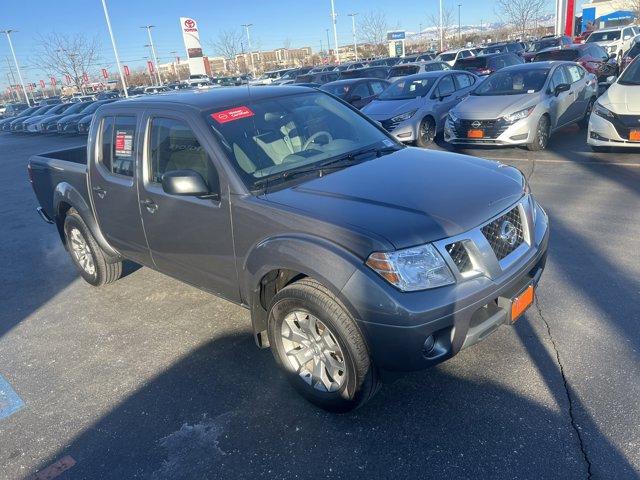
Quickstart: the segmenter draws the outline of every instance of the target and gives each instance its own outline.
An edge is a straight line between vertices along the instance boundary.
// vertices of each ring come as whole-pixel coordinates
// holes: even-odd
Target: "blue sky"
[[[315,50],[319,49],[321,39],[326,44],[325,29],[330,27],[330,0],[215,0],[206,2],[202,0],[107,0],[122,62],[134,67],[143,64],[143,57],[148,55],[146,31],[138,27],[147,23],[158,26],[153,32],[160,63],[170,61],[170,52],[174,50],[185,56],[178,20],[180,16],[194,17],[198,22],[205,54],[214,55],[209,44],[219,31],[237,27],[243,23],[253,23],[252,34],[253,44],[267,50],[281,46],[285,39],[290,39],[293,46],[310,46]],[[0,15],[0,28],[12,28],[18,30],[12,38],[27,81],[36,81],[44,76],[32,65],[30,54],[33,50],[37,34],[50,32],[69,33],[81,32],[99,36],[105,67],[112,65],[114,61],[100,0],[33,0],[27,3],[20,1],[4,1]],[[438,0],[334,0],[338,17],[338,32],[340,44],[351,40],[351,24],[347,12],[383,11],[386,15],[389,25],[409,30],[417,30],[420,23],[429,25],[429,16],[437,12]],[[485,23],[496,20],[493,0],[444,0],[450,7],[462,3],[462,24]],[[0,38],[0,87],[5,88],[7,68],[5,56],[10,54],[6,38]],[[549,0],[549,11],[553,10],[553,0]]]

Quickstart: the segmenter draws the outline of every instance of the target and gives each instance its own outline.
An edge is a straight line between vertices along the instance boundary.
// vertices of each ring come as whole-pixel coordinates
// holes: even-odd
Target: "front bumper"
[[[633,142],[628,139],[628,135],[626,138],[620,133],[628,133],[628,126],[619,124],[617,128],[613,123],[598,115],[592,113],[589,120],[588,128],[587,141],[589,145],[608,147],[629,147],[640,148],[640,142]],[[638,126],[640,129],[640,122]]]
[[[535,127],[539,117],[533,115],[509,125],[498,119],[494,120],[479,120],[480,126],[472,125],[473,120],[461,120],[455,123],[448,116],[445,122],[444,129],[444,140],[451,144],[482,145],[498,145],[513,146],[531,143],[535,134]],[[466,137],[468,129],[480,128],[485,130],[485,137],[477,139]]]
[[[344,287],[341,293],[351,307],[367,340],[374,363],[380,370],[397,372],[419,370],[438,364],[486,337],[501,325],[510,321],[510,300],[521,293],[528,285],[537,285],[545,267],[549,233],[547,214],[527,195],[518,205],[525,217],[525,243],[499,262],[493,255],[493,265],[482,272],[475,272],[470,275],[461,275],[443,254],[457,278],[457,284],[418,292],[401,292],[385,282],[374,273],[365,268],[357,270]],[[458,241],[470,241],[478,245],[483,242],[479,228],[433,244],[441,251],[445,244]],[[479,258],[488,257],[486,248],[478,248]],[[425,344],[430,337],[434,347],[425,351]]]

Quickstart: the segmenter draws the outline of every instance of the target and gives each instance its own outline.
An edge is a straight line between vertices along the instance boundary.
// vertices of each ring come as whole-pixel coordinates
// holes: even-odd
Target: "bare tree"
[[[236,56],[244,50],[244,41],[245,39],[243,31],[239,29],[228,29],[220,32],[214,40],[209,43],[214,52],[228,60],[230,63],[229,70],[235,70]]]
[[[496,0],[495,8],[497,16],[514,28],[515,32],[524,39],[528,30],[533,27],[538,20],[542,17],[545,12],[545,8],[547,4],[547,0]]]
[[[42,70],[59,74],[63,76],[68,75],[76,87],[82,91],[84,82],[83,78],[85,73],[89,73],[90,69],[97,66],[100,59],[99,53],[100,49],[100,44],[96,37],[88,38],[82,34],[66,35],[53,32],[45,35],[39,35],[36,39],[36,49],[33,62]]]
[[[433,13],[429,15],[428,20],[430,23],[438,28],[438,38],[440,35],[440,28],[442,28],[442,36],[444,40],[445,48],[448,44],[447,39],[451,36],[454,29],[455,17],[453,8],[450,6],[444,6],[442,16],[442,27],[440,24],[440,17],[439,12]]]
[[[363,39],[365,43],[370,45],[375,54],[383,54],[386,50],[387,33],[389,29],[386,16],[383,12],[377,11],[372,11],[364,14],[361,18],[358,25],[358,33],[361,39]]]
[[[628,10],[634,13],[636,19],[640,19],[640,0],[618,0],[617,4],[620,4],[620,9]]]

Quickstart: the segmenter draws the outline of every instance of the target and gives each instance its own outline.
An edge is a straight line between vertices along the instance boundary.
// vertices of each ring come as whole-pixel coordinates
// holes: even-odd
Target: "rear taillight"
[[[28,164],[27,169],[28,175],[28,179],[31,184],[33,184],[33,173],[32,168],[30,164]]]

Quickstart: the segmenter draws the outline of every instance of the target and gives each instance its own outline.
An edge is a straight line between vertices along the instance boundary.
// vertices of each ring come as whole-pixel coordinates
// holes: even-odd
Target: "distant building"
[[[229,65],[229,70],[235,67],[236,73],[241,73],[250,72],[252,69],[251,55],[253,55],[253,65],[256,70],[263,71],[289,67],[295,67],[310,64],[313,53],[311,47],[303,47],[301,48],[283,48],[267,51],[258,51],[250,53],[243,53],[235,56],[234,66]]]
[[[631,1],[625,3],[620,0],[592,0],[582,5],[582,19],[581,32],[589,30],[599,29],[626,25],[632,23],[636,20],[636,14],[630,10],[631,6]]]

